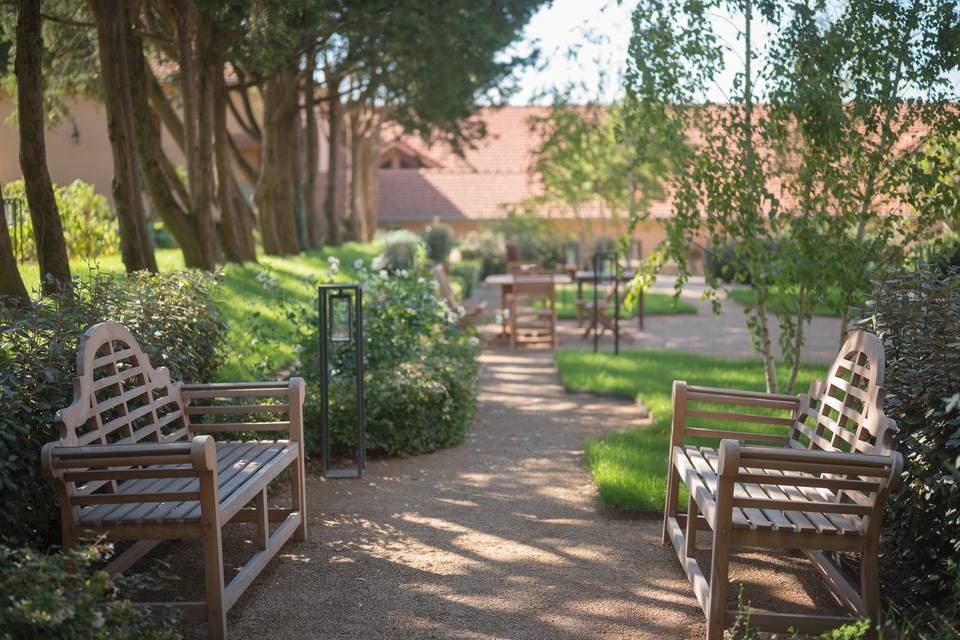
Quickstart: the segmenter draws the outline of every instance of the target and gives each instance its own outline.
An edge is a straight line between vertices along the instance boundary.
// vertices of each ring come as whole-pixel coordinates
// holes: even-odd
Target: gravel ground
[[[609,513],[599,505],[582,457],[585,438],[645,420],[642,408],[631,403],[563,392],[548,351],[486,351],[478,412],[465,444],[429,455],[372,461],[363,480],[324,480],[314,472],[307,482],[309,505],[309,542],[287,544],[228,614],[232,639],[292,638],[453,638],[478,639],[699,638],[705,621],[671,548],[660,545],[660,518]],[[745,597],[760,608],[830,611],[837,607],[798,557],[745,554],[734,560],[732,577],[744,585]],[[202,599],[198,544],[172,543],[162,547],[179,580],[175,589],[183,599]],[[250,548],[251,531],[242,526],[226,529],[225,546],[235,567]],[[189,636],[202,637],[202,627],[184,629]]]

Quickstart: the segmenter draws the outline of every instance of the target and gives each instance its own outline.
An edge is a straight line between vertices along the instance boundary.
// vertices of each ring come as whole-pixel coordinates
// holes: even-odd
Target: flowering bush
[[[12,549],[0,544],[0,628],[0,639],[11,640],[22,638],[59,640],[64,639],[104,640],[122,638],[140,638],[146,640],[173,640],[180,637],[172,628],[173,620],[154,614],[119,595],[152,586],[142,577],[115,576],[91,568],[106,559],[110,552],[109,545],[95,545],[59,554],[45,555],[26,549]]]
[[[365,418],[368,448],[390,454],[426,452],[461,442],[474,411],[479,370],[477,359],[480,349],[478,339],[465,333],[457,324],[457,317],[438,296],[436,281],[427,268],[421,267],[413,270],[401,269],[392,274],[384,270],[373,275],[361,269],[364,304],[364,378],[366,390]],[[355,357],[351,346],[331,345],[330,412],[332,445],[351,446],[355,421],[354,390]],[[308,450],[319,450],[320,415],[319,370],[316,333],[311,333],[304,345],[304,375],[308,382],[306,409]]]

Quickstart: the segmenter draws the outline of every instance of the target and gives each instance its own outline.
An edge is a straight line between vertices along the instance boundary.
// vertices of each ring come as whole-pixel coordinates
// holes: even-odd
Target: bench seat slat
[[[826,487],[799,486],[792,484],[768,484],[760,481],[762,475],[777,477],[796,477],[799,485],[807,481],[819,484],[827,482],[814,475],[759,467],[746,467],[744,477],[755,482],[735,482],[734,487],[734,500],[743,503],[733,508],[733,524],[735,528],[759,530],[779,530],[837,535],[861,535],[864,531],[863,518],[856,513],[864,510],[863,505],[838,502],[835,493]],[[675,449],[674,465],[694,497],[704,517],[711,521],[716,508],[717,469],[720,456],[715,449],[686,445]],[[785,509],[772,506],[785,503],[796,503],[796,508]],[[861,481],[852,481],[864,485],[872,483]],[[833,513],[844,509],[847,513]]]
[[[199,519],[199,503],[194,500],[173,499],[168,501],[129,503],[122,504],[114,503],[98,505],[82,508],[80,518],[81,523],[95,525],[190,520]],[[255,476],[257,470],[286,449],[296,445],[286,441],[275,442],[217,443],[218,467],[218,481],[221,505],[233,491]],[[194,492],[199,489],[196,478],[175,477],[131,480],[120,483],[119,492],[124,494],[139,493],[157,494]],[[175,469],[175,465],[160,465],[158,469]]]

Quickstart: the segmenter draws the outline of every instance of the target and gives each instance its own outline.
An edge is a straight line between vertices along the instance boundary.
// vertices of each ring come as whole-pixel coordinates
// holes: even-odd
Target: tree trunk
[[[329,243],[334,246],[339,246],[342,242],[342,234],[341,223],[337,209],[337,205],[339,186],[339,150],[340,128],[342,117],[339,93],[340,89],[340,78],[330,75],[327,81],[327,87],[329,95],[327,99],[328,109],[328,160],[327,183],[324,206],[324,211],[327,222],[327,233]]]
[[[196,181],[189,186],[193,198],[193,207],[190,213],[200,241],[209,260],[211,270],[222,258],[214,213],[214,108],[216,87],[223,83],[223,65],[215,46],[212,20],[208,13],[198,11],[192,2],[187,2],[189,23],[194,25],[196,42],[193,49],[194,57],[193,64],[196,82],[196,151],[187,157],[196,161],[196,167],[188,167],[188,175]],[[186,87],[182,86],[182,91],[186,92]]]
[[[371,240],[376,229],[378,200],[378,182],[379,126],[372,108],[359,103],[351,111],[349,118],[349,144],[351,156],[350,179],[350,216],[354,223],[358,239],[367,243]]]
[[[263,144],[261,154],[261,171],[255,198],[260,216],[264,249],[268,254],[277,255],[297,253],[301,250],[294,217],[294,177],[291,173],[293,144],[293,137],[296,133],[297,97],[295,70],[285,69],[268,76],[263,88]]]
[[[317,206],[316,197],[317,179],[319,172],[319,135],[315,100],[316,86],[314,76],[316,64],[316,56],[311,54],[308,64],[309,68],[304,90],[305,128],[305,137],[304,152],[305,156],[304,169],[303,215],[306,225],[307,246],[314,249],[321,249],[326,231],[326,224]]]
[[[109,136],[113,156],[114,174],[112,192],[118,219],[122,259],[128,272],[143,270],[157,271],[153,245],[148,231],[140,181],[130,84],[128,38],[137,38],[132,33],[129,9],[118,9],[114,3],[106,0],[91,0],[90,5],[97,25],[98,45]]]
[[[20,142],[20,162],[33,228],[42,281],[42,289],[46,292],[54,292],[70,285],[71,276],[64,235],[45,156],[44,114],[41,59],[41,17],[39,0],[19,0],[17,17],[15,68],[18,90],[18,119]]]
[[[767,392],[772,393],[778,392],[778,386],[776,366],[773,350],[773,345],[770,337],[768,313],[764,296],[758,294],[758,299],[756,305],[756,317],[758,328],[759,350],[762,356],[764,368],[766,388]]]
[[[227,259],[234,262],[256,261],[256,249],[253,234],[252,220],[247,216],[245,211],[238,209],[238,201],[243,199],[235,179],[230,158],[229,133],[227,129],[227,89],[222,72],[223,64],[217,64],[218,77],[211,77],[212,82],[218,80],[214,93],[214,138],[217,178],[217,196],[220,213],[220,219],[217,228],[222,248]]]
[[[788,394],[793,394],[795,385],[799,370],[802,350],[804,343],[804,331],[803,326],[806,301],[806,287],[801,287],[798,300],[796,334],[794,337],[794,346],[792,357],[791,373],[785,391]]]
[[[127,85],[126,90],[131,106],[131,119],[136,132],[134,139],[141,178],[146,192],[154,207],[180,247],[187,267],[211,270],[215,264],[187,212],[190,202],[190,196],[162,147],[160,119],[151,108],[147,77],[148,71],[140,38],[131,31],[128,43],[128,61],[125,76]],[[109,5],[108,16],[114,3],[104,2]]]
[[[7,224],[5,211],[0,206],[0,296],[5,296],[18,303],[26,305],[30,302],[28,293],[22,280],[14,253]],[[2,193],[2,184],[0,184],[0,193]]]

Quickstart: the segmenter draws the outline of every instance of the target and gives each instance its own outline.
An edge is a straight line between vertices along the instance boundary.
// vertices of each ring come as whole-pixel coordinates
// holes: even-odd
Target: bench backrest
[[[803,398],[798,416],[791,431],[788,447],[886,455],[892,452],[891,440],[896,428],[895,422],[883,414],[884,349],[876,335],[861,331],[854,331],[849,335],[823,381],[814,381],[807,396]]]
[[[59,411],[56,417],[60,427],[60,444],[64,446],[80,446],[115,443],[175,441],[187,438],[188,430],[179,384],[171,381],[169,371],[164,367],[154,368],[128,329],[116,322],[103,322],[95,325],[86,331],[80,341],[77,358],[77,375],[74,381],[74,399],[71,405]]]

